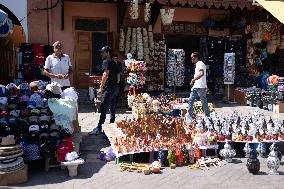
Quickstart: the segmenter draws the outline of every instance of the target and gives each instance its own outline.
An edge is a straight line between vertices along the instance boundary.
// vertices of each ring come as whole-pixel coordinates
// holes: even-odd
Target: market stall
[[[42,162],[47,172],[50,167],[59,167],[63,165],[67,166],[73,164],[79,165],[84,162],[73,162],[78,161],[79,145],[81,141],[80,130],[77,119],[78,110],[77,100],[78,96],[74,88],[67,88],[63,92],[58,84],[54,83],[48,84],[42,81],[34,81],[30,83],[21,83],[18,85],[11,83],[6,86],[0,84],[0,133],[1,143],[0,147],[1,151],[0,158],[0,170],[2,178],[12,175],[13,179],[7,180],[1,179],[1,185],[13,184],[27,181],[27,165],[37,160],[44,160]],[[72,157],[66,157],[69,153],[73,153]],[[77,173],[76,168],[75,173]]]

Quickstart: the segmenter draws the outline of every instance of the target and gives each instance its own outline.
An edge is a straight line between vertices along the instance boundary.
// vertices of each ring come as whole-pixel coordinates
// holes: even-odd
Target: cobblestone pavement
[[[265,159],[260,159],[261,163],[261,169],[259,175],[252,175],[248,173],[245,163],[247,159],[236,159],[233,163],[217,168],[211,168],[208,170],[194,170],[190,169],[186,166],[177,168],[173,170],[168,168],[163,169],[161,174],[157,174],[145,175],[141,173],[127,172],[120,172],[119,167],[113,162],[104,162],[97,159],[98,155],[100,149],[109,145],[106,139],[101,136],[88,136],[87,132],[91,131],[98,122],[99,114],[94,112],[91,106],[80,107],[79,120],[84,138],[83,142],[81,146],[82,156],[86,157],[86,164],[81,166],[77,177],[72,178],[68,177],[68,171],[56,168],[52,169],[47,173],[42,170],[32,171],[29,176],[29,180],[27,183],[12,187],[2,187],[5,188],[26,188],[33,189],[37,188],[44,189],[75,189],[104,188],[108,189],[115,188],[136,189],[145,188],[183,188],[213,188],[227,188],[231,189],[246,188],[266,188],[284,189],[284,168],[282,164],[279,169],[281,175],[275,176],[267,176],[267,168]],[[253,111],[257,108],[245,107],[233,107],[224,105],[216,104],[216,113],[226,114],[235,110],[243,114]],[[284,114],[274,114],[270,112],[264,111],[266,116],[271,116],[275,119],[284,119]],[[118,118],[130,116],[130,111],[123,111],[118,114]],[[110,119],[107,116],[107,121]]]

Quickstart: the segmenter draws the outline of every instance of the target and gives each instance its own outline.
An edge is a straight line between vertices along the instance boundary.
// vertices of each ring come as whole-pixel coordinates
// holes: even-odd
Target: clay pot
[[[247,163],[246,165],[249,172],[253,174],[257,174],[259,172],[260,168],[260,163],[256,156],[253,152],[251,152],[249,158],[247,159]]]

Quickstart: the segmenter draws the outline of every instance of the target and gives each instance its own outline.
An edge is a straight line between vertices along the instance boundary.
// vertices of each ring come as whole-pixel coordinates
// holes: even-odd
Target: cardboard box
[[[28,179],[28,168],[26,164],[23,169],[12,172],[6,173],[0,173],[0,186],[14,185],[17,184],[23,183],[27,181]]]
[[[246,93],[238,90],[234,90],[234,98],[235,102],[239,103],[240,105],[245,106],[247,105]]]

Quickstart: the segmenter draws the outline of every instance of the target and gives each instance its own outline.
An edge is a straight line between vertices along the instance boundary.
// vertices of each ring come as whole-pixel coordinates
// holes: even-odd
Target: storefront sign
[[[207,35],[208,33],[207,29],[202,25],[202,23],[185,22],[179,21],[174,21],[171,25],[167,26],[162,25],[162,33],[166,33],[168,34],[175,33],[195,35]]]

